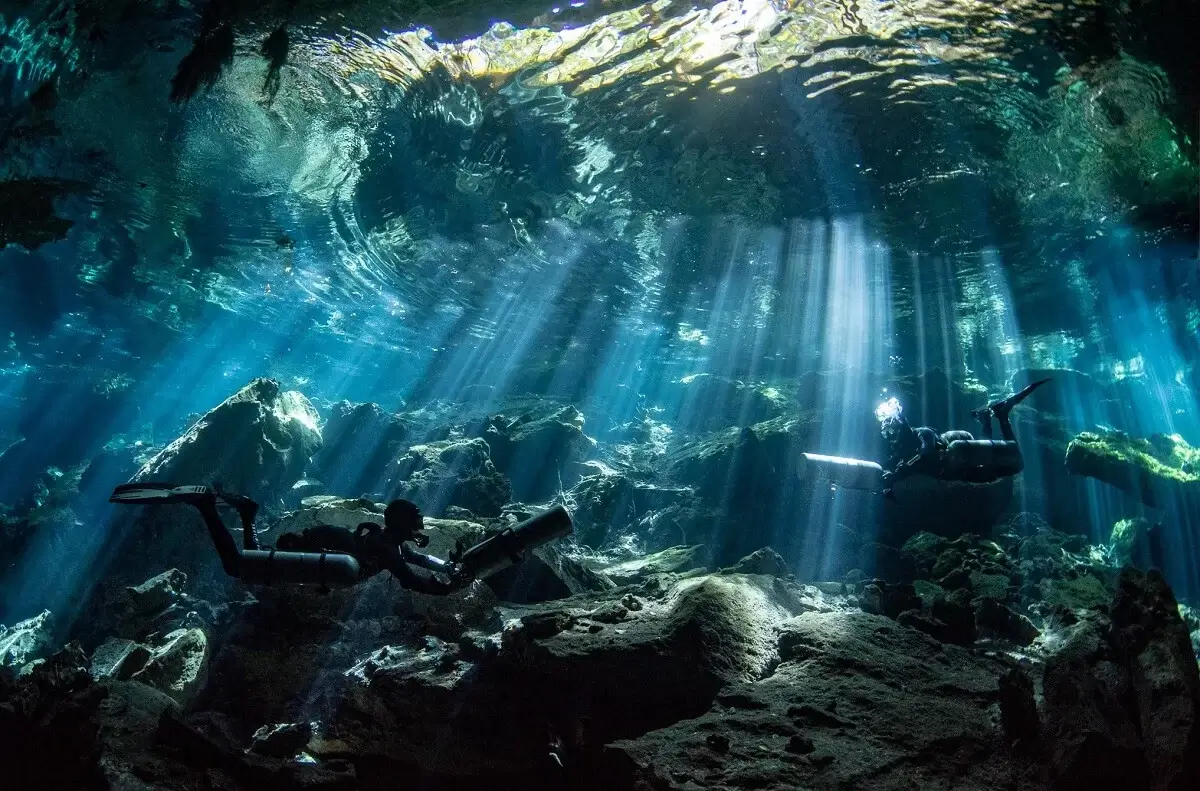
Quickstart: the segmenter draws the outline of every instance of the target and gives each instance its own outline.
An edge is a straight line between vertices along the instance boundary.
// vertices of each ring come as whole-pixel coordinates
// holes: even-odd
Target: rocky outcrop
[[[129,676],[130,680],[139,681],[165,693],[181,704],[187,704],[204,686],[208,662],[208,641],[203,629],[193,628],[177,630],[164,636],[160,645],[153,648],[141,669]]]
[[[87,656],[76,646],[69,646],[58,653],[35,665],[28,674],[16,679],[10,669],[0,667],[0,763],[4,768],[5,786],[14,789],[105,789],[99,765],[100,755],[98,710],[106,694],[103,688],[95,686],[87,671]]]
[[[954,788],[985,790],[1016,781],[1024,788],[1044,788],[1039,769],[1011,756],[1006,739],[998,738],[994,709],[998,677],[1005,671],[999,663],[941,643],[880,616],[845,612],[812,612],[786,622],[779,637],[779,664],[768,677],[725,688],[707,713],[635,739],[619,741],[612,746],[609,769],[624,788],[641,787],[675,789],[716,787],[728,789],[855,788],[888,789],[932,788],[953,779]]]
[[[494,416],[468,431],[486,441],[496,468],[511,480],[513,498],[526,502],[541,502],[574,485],[582,475],[575,465],[589,456],[597,443],[583,432],[584,416],[577,408],[566,406],[549,413],[539,415],[531,411],[511,419],[503,415]]]
[[[660,574],[681,573],[704,568],[708,548],[698,545],[673,547],[638,558],[613,564],[599,564],[596,570],[620,585],[628,584]]]
[[[11,667],[18,668],[42,656],[51,648],[51,612],[47,610],[34,617],[6,627],[0,623],[0,667]]]
[[[450,505],[464,508],[475,516],[488,517],[499,516],[505,503],[511,499],[512,491],[509,481],[492,463],[488,444],[480,438],[439,441],[412,447],[393,464],[389,472],[388,498],[404,498],[417,503],[426,513],[437,514]]]
[[[313,459],[314,474],[331,493],[352,497],[377,495],[385,490],[388,482],[388,465],[404,453],[414,434],[414,427],[399,416],[385,412],[377,403],[352,404],[343,400],[333,406],[322,432],[324,444]]]
[[[573,735],[579,722],[587,722],[588,742],[597,750],[606,742],[704,712],[723,684],[762,677],[776,661],[775,629],[794,612],[823,607],[819,596],[768,577],[733,575],[690,578],[637,594],[613,594],[513,611],[497,647],[483,652],[465,637],[458,645],[431,638],[416,647],[388,646],[368,655],[350,673],[351,686],[337,710],[323,720],[328,726],[309,748],[324,757],[368,755],[415,762],[435,773],[462,778],[485,776],[530,776],[546,768],[546,728]],[[471,698],[470,712],[459,707],[463,694]],[[507,723],[504,729],[490,726],[497,720]]]
[[[703,373],[686,376],[672,382],[664,397],[670,401],[665,407],[669,422],[687,432],[707,432],[733,426],[749,426],[781,416],[796,404],[780,388],[758,383],[748,383],[713,374]]]
[[[322,445],[318,414],[307,398],[295,391],[283,391],[278,383],[269,379],[256,379],[213,409],[144,465],[133,478],[138,481],[163,481],[177,483],[219,483],[227,489],[266,502],[279,497],[301,477],[310,458]]]
[[[1045,703],[1044,718],[1057,789],[1083,789],[1102,786],[1138,789],[1181,789],[1195,787],[1200,778],[1200,677],[1172,594],[1157,572],[1123,571],[1108,617],[1094,611],[1071,627],[1057,649],[1047,661],[1043,681]]]
[[[1200,450],[1193,448],[1176,435],[1154,435],[1147,439],[1137,439],[1120,432],[1112,431],[1103,433],[1084,432],[1075,437],[1067,447],[1066,466],[1069,473],[1095,478],[1132,494],[1151,507],[1165,507],[1175,502],[1200,503]]]
[[[690,489],[664,487],[640,482],[594,461],[584,466],[595,471],[580,479],[565,497],[573,505],[572,512],[576,540],[585,545],[598,548],[632,530],[638,536],[648,535],[660,526],[663,533],[672,532],[664,525],[658,525],[664,511],[687,505],[697,506],[695,495]],[[679,536],[688,531],[679,528]]]

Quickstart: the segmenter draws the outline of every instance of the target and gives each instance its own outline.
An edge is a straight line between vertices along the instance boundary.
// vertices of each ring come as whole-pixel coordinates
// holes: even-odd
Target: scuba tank
[[[1023,459],[1017,443],[1009,441],[977,440],[956,440],[950,443],[945,454],[945,467],[947,474],[952,477],[975,471],[985,471],[997,478],[1015,475],[1023,470]]]
[[[881,491],[883,471],[881,465],[875,462],[850,458],[810,453],[801,453],[799,462],[798,477],[802,480],[810,478],[822,480],[844,488],[871,491]]]
[[[506,528],[494,536],[466,550],[457,560],[462,571],[474,579],[483,579],[522,561],[529,550],[572,533],[573,525],[568,512],[561,506],[557,506],[510,528]]]
[[[323,587],[346,587],[356,585],[360,580],[360,565],[355,557],[348,554],[280,551],[272,550],[241,550],[238,566],[238,578],[244,582],[255,584],[293,583],[319,585]]]

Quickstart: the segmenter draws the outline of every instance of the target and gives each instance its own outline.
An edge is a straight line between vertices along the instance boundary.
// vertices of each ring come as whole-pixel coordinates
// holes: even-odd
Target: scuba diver
[[[1015,475],[1023,470],[1024,463],[1009,417],[1011,410],[1037,388],[1051,380],[1042,378],[1009,397],[972,412],[972,416],[981,421],[983,438],[977,440],[969,431],[951,430],[940,434],[928,427],[912,428],[902,416],[897,402],[893,412],[882,420],[881,429],[890,446],[890,453],[882,479],[884,497],[893,497],[892,488],[897,481],[911,476],[924,474],[941,480],[980,483],[987,483]],[[993,440],[993,417],[1000,426],[1001,440]]]
[[[574,527],[566,510],[558,505],[465,550],[458,544],[447,561],[412,550],[407,543],[427,547],[430,538],[422,532],[423,518],[416,505],[406,500],[393,500],[385,509],[383,526],[367,521],[354,530],[323,524],[299,532],[280,534],[273,549],[259,548],[254,524],[259,505],[247,497],[204,486],[177,486],[159,483],[131,483],[116,487],[109,502],[128,504],[189,504],[199,511],[227,574],[244,582],[263,584],[283,583],[316,584],[324,588],[353,585],[387,570],[407,589],[433,595],[446,595],[522,561],[527,550],[571,533]],[[239,515],[243,532],[243,549],[238,549],[218,510],[221,503],[232,507]],[[413,566],[432,572],[426,575],[415,570]]]

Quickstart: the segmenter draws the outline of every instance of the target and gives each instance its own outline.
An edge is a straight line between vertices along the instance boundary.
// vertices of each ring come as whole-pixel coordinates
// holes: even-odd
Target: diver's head
[[[401,543],[412,540],[422,547],[428,544],[428,537],[420,532],[423,527],[423,517],[418,507],[412,502],[400,498],[389,503],[384,512],[384,534],[388,539]]]

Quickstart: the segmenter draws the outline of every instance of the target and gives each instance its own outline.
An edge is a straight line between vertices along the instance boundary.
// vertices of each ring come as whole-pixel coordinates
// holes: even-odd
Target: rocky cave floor
[[[660,426],[647,416],[598,447],[571,406],[453,423],[429,409],[394,416],[371,404],[317,407],[269,380],[255,380],[160,449],[127,440],[73,468],[43,475],[34,499],[3,512],[5,573],[36,536],[69,535],[87,520],[85,498],[128,478],[194,483],[218,480],[265,503],[262,541],[308,525],[382,522],[382,502],[397,495],[436,505],[426,522],[434,555],[490,534],[556,500],[568,502],[577,526],[574,539],[541,548],[519,569],[442,598],[407,592],[381,575],[351,590],[242,586],[223,578],[196,516],[173,506],[109,517],[114,559],[78,599],[79,618],[47,612],[0,629],[0,753],[7,788],[216,789],[701,789],[1200,789],[1200,616],[1176,600],[1161,574],[1132,567],[1152,525],[1128,519],[1098,547],[1027,512],[930,532],[912,524],[871,541],[850,537],[836,580],[801,580],[769,546],[728,558],[704,541],[714,519],[754,519],[752,502],[733,515],[704,499],[705,481],[751,465],[746,481],[794,451],[808,418],[763,411],[752,430],[722,430],[664,452]],[[953,495],[991,503],[995,494],[981,489]]]

